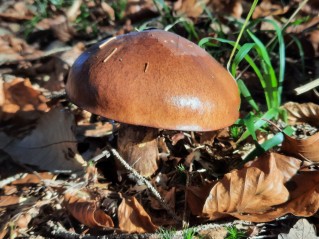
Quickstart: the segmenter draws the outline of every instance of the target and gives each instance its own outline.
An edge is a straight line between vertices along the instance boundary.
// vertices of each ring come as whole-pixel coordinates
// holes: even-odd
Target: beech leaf
[[[98,207],[98,203],[96,200],[88,199],[84,197],[80,197],[76,195],[74,195],[70,193],[66,193],[64,199],[65,197],[65,202],[67,210],[70,212],[73,217],[85,225],[91,228],[113,228],[114,224],[110,216],[109,216],[102,210]]]
[[[248,167],[246,167],[240,170],[235,170],[225,175],[223,179],[216,183],[212,189],[203,207],[203,213],[207,215],[210,219],[216,219],[228,216],[233,216],[244,220],[259,221],[269,221],[264,216],[265,212],[272,211],[274,206],[282,204],[288,201],[289,197],[289,192],[284,183],[295,174],[299,168],[300,164],[299,160],[289,157],[285,157],[274,153],[270,153],[262,156]],[[288,171],[284,171],[286,167]]]
[[[139,202],[137,201],[135,197],[131,197],[129,198],[124,198],[119,206],[118,211],[119,228],[124,231],[126,231],[130,233],[144,233],[146,232],[151,233],[155,232],[158,228],[157,226],[153,224],[150,217]]]

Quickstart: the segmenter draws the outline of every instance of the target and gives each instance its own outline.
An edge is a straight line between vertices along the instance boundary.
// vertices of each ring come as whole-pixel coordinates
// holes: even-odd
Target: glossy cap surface
[[[86,50],[75,62],[71,69],[66,87],[66,91],[71,101],[88,111],[123,123],[175,130],[194,131],[207,131],[219,129],[230,125],[235,122],[239,115],[240,98],[236,82],[228,72],[213,58],[203,49],[186,39],[173,33],[157,30],[136,32],[118,36],[101,42]]]

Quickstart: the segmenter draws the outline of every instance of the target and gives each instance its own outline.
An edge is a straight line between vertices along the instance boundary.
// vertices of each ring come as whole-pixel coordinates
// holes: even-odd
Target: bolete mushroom
[[[187,131],[211,131],[223,128],[233,124],[239,115],[240,98],[236,82],[228,72],[213,58],[206,51],[190,41],[176,34],[160,30],[149,30],[140,32],[135,32],[110,38],[94,45],[80,55],[71,68],[66,87],[66,91],[70,100],[80,107],[95,114],[115,120],[122,123],[118,135],[118,148],[120,153],[132,167],[145,176],[153,174],[157,167],[158,150],[156,140],[159,129]]]

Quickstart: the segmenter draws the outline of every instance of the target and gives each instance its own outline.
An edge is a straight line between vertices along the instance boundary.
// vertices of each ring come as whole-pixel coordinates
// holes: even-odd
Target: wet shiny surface
[[[81,107],[96,114],[130,124],[141,125],[169,129],[196,131],[204,131],[217,129],[230,125],[237,119],[240,101],[237,86],[234,80],[226,70],[203,50],[193,43],[175,34],[158,30],[154,30],[118,36],[101,47],[103,41],[92,47],[77,60],[72,68],[66,89],[71,100]]]

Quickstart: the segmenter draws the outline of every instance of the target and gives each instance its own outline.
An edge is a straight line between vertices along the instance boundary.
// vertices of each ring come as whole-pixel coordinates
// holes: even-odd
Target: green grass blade
[[[301,61],[303,75],[305,75],[305,56],[302,44],[298,38],[293,35],[290,35],[290,36],[295,43],[297,45]]]
[[[264,119],[271,120],[269,119],[275,118],[277,117],[279,110],[274,108],[271,108],[257,120],[254,124],[254,131],[255,131],[263,126],[267,123]],[[241,136],[237,142],[236,143],[242,142],[244,140],[250,135],[251,135],[249,131],[247,129]]]
[[[283,37],[281,28],[279,26],[274,20],[270,19],[263,19],[261,20],[269,23],[273,25],[276,32],[276,35],[278,39],[279,47],[279,66],[278,85],[278,106],[282,105],[281,104],[282,87],[284,79],[285,69],[286,64],[285,60],[285,43]]]
[[[237,82],[240,92],[244,98],[252,107],[255,111],[259,112],[259,108],[258,106],[251,95],[248,89],[243,81],[239,79]]]
[[[239,50],[236,55],[232,64],[231,68],[231,72],[234,78],[236,75],[236,71],[237,67],[244,58],[255,45],[255,43],[245,43],[244,45],[240,47],[238,44]]]
[[[237,50],[237,46],[239,45],[239,42],[244,31],[246,26],[247,26],[248,22],[252,15],[257,5],[258,1],[259,0],[254,0],[254,1],[246,18],[244,23],[238,36],[232,51],[229,59],[227,64],[227,68],[229,71],[230,64],[234,55],[236,50]]]
[[[259,56],[262,63],[261,65],[266,74],[265,73],[266,81],[265,95],[267,95],[269,99],[269,102],[267,102],[268,108],[278,108],[280,103],[278,93],[278,81],[273,67],[267,50],[265,46],[253,33],[248,30],[247,31],[248,33],[252,39],[256,44],[256,48],[255,48]]]

